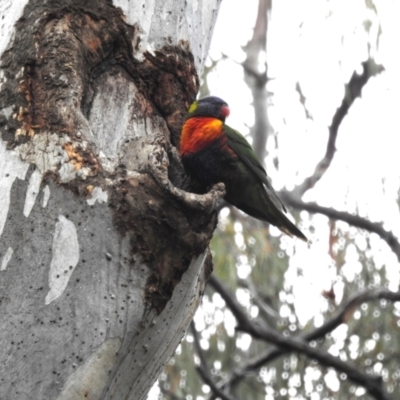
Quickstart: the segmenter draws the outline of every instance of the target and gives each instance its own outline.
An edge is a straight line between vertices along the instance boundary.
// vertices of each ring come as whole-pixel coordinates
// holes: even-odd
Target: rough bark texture
[[[13,38],[1,57],[0,86],[0,311],[2,322],[0,329],[0,399],[142,399],[177,346],[196,309],[211,269],[211,262],[207,247],[216,223],[215,205],[224,193],[219,185],[210,194],[194,195],[183,190],[190,188],[174,149],[186,110],[198,91],[198,79],[215,19],[218,1],[210,0],[197,7],[186,2],[136,2],[132,7],[137,12],[142,5],[140,17],[127,8],[130,2],[119,1],[120,9],[108,1],[48,1],[30,0],[24,7],[0,1],[1,13],[22,13],[16,24]],[[160,20],[168,26],[172,14],[179,23],[174,32],[191,32],[186,35],[166,36]],[[198,26],[209,31],[197,49],[192,49]]]

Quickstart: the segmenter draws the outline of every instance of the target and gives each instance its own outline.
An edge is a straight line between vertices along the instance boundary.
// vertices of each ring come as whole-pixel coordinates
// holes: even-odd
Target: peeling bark
[[[39,399],[143,399],[184,334],[202,295],[211,267],[208,245],[217,221],[214,207],[224,194],[223,185],[217,185],[209,194],[197,195],[185,191],[192,187],[185,175],[175,149],[186,110],[197,93],[200,74],[218,7],[218,0],[209,0],[199,5],[183,1],[168,3],[155,0],[127,8],[128,2],[118,1],[119,8],[108,1],[47,1],[31,0],[24,6],[0,2],[0,11],[17,16],[14,35],[1,56],[0,86],[0,312],[2,316],[0,360],[0,398]],[[208,27],[207,35],[198,38],[197,31]],[[171,30],[169,18],[178,24]]]

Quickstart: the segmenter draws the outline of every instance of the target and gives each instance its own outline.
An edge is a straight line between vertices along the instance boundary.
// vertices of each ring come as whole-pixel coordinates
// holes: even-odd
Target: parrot
[[[289,236],[295,236],[308,243],[306,236],[285,216],[286,208],[278,197],[269,181],[265,170],[251,146],[242,134],[224,123],[230,112],[228,104],[223,100],[215,96],[208,96],[193,102],[188,111],[182,127],[179,146],[179,151],[183,165],[188,174],[203,186],[206,190],[218,183],[224,183],[226,192],[224,199],[238,209],[255,218],[273,225]]]

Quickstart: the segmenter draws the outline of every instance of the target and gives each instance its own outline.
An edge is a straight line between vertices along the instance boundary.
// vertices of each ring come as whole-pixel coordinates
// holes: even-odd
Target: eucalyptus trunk
[[[212,267],[208,247],[216,222],[215,205],[224,193],[220,184],[206,195],[192,195],[176,151],[181,126],[186,110],[196,95],[220,0],[180,1],[150,0],[146,1],[66,0],[62,2],[38,0],[23,1],[0,0],[1,29],[0,36],[0,245],[0,399],[74,399],[143,399],[179,343],[197,307]]]

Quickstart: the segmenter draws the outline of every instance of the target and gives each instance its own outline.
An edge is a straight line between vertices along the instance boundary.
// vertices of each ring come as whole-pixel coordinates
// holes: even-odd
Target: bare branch
[[[239,281],[239,284],[249,290],[253,299],[253,301],[259,309],[260,313],[266,321],[270,324],[274,321],[279,318],[279,313],[263,300],[253,282],[250,277],[246,279]]]
[[[261,51],[265,51],[267,42],[268,20],[268,14],[271,9],[271,0],[259,0],[257,15],[252,37],[245,47],[247,57],[245,62],[250,61],[250,64],[257,65],[258,61],[259,54]]]
[[[213,275],[212,275],[209,281],[211,285],[221,296],[225,301],[227,305],[236,318],[238,323],[238,329],[251,335],[253,338],[267,341],[276,345],[284,352],[291,351],[298,352],[316,360],[327,367],[331,367],[347,375],[350,380],[366,389],[370,395],[379,400],[390,400],[382,385],[382,381],[380,377],[375,377],[360,371],[352,364],[348,362],[344,362],[328,353],[324,351],[311,346],[302,339],[287,337],[269,328],[261,327],[250,320],[237,301],[225,286]]]
[[[263,163],[266,155],[266,146],[269,128],[267,113],[267,102],[268,94],[266,89],[266,85],[268,80],[266,66],[264,71],[259,72],[259,64],[261,52],[266,52],[267,35],[268,25],[268,14],[271,9],[271,0],[259,0],[259,4],[257,16],[252,37],[244,48],[246,55],[246,59],[242,64],[245,74],[245,81],[249,87],[252,93],[255,119],[255,123],[251,130],[251,135],[253,139],[253,146],[261,162]]]
[[[322,337],[337,328],[341,323],[346,323],[349,318],[349,316],[355,309],[363,303],[383,299],[393,302],[400,301],[400,292],[393,292],[384,288],[377,288],[373,289],[367,289],[358,293],[353,296],[342,306],[337,314],[333,318],[329,320],[320,327],[307,334],[303,335],[302,339],[309,341],[315,340]]]
[[[197,366],[196,368],[204,382],[210,387],[214,394],[221,398],[223,400],[236,400],[235,398],[225,392],[217,386],[212,377],[207,362],[206,358],[200,344],[198,333],[194,325],[193,320],[190,325],[190,328],[193,335],[195,347],[197,352],[200,359],[200,366]]]
[[[329,167],[333,159],[336,149],[336,140],[339,128],[344,118],[347,114],[356,99],[361,96],[362,89],[366,85],[370,78],[375,76],[384,70],[383,66],[376,64],[373,59],[369,59],[362,63],[363,73],[360,75],[354,72],[349,82],[345,87],[345,94],[341,104],[334,114],[329,130],[329,137],[327,145],[326,152],[324,156],[317,165],[313,174],[304,180],[303,183],[296,187],[293,192],[296,197],[301,198],[305,192],[314,187],[317,182],[321,179]]]
[[[380,238],[384,240],[395,254],[400,262],[400,244],[398,238],[391,232],[385,230],[382,223],[372,222],[362,217],[330,208],[321,206],[315,203],[301,201],[288,192],[280,192],[279,195],[284,203],[298,210],[304,210],[314,214],[317,213],[324,215],[334,220],[341,220],[351,225],[377,234]]]
[[[360,292],[351,297],[344,305],[342,305],[338,313],[331,319],[324,323],[321,327],[317,328],[310,332],[299,336],[302,339],[308,341],[317,340],[323,337],[328,333],[331,332],[343,323],[346,323],[351,313],[359,306],[364,303],[381,299],[385,299],[393,302],[400,301],[400,292],[393,292],[383,288],[377,288]],[[231,374],[227,379],[222,382],[219,382],[218,387],[222,388],[227,387],[232,387],[238,384],[240,380],[244,378],[249,373],[258,369],[264,365],[287,353],[287,352],[280,348],[274,348],[271,350],[266,351],[263,355],[255,357],[240,367],[231,372]]]
[[[306,98],[304,95],[299,82],[297,82],[295,88],[299,95],[301,104],[302,104],[305,111],[306,115],[308,119],[313,120],[313,118],[311,114],[306,105]]]

